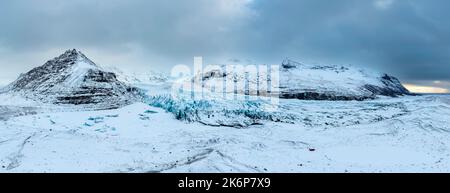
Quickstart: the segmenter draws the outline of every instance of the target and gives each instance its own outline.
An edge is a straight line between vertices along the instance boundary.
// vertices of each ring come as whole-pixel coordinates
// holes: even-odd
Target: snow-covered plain
[[[383,98],[365,101],[309,101],[281,99],[279,112],[294,117],[293,121],[258,120],[258,124],[241,127],[219,126],[201,121],[215,118],[201,116],[190,123],[187,118],[178,120],[173,112],[144,103],[137,103],[117,109],[98,111],[81,111],[66,107],[54,106],[42,104],[15,96],[0,94],[0,172],[450,172],[450,96],[438,95],[411,96],[395,98]],[[218,116],[226,121],[234,121],[241,116]],[[161,84],[158,90],[167,87]]]

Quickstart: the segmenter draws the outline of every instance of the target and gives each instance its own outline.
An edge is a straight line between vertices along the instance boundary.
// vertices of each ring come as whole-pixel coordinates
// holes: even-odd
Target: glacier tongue
[[[230,101],[232,100],[194,100],[187,97],[181,98],[177,98],[167,95],[150,96],[147,102],[152,106],[164,109],[168,112],[174,114],[176,119],[189,122],[197,122],[211,126],[222,126],[240,128],[247,127],[251,125],[260,125],[267,121],[287,123],[294,123],[294,120],[299,119],[295,115],[288,113],[284,113],[279,111],[271,112],[266,111],[265,105],[270,105],[266,101],[260,100]]]

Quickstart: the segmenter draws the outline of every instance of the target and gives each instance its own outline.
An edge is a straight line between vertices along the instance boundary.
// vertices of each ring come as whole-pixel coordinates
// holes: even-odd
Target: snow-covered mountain
[[[359,100],[370,99],[380,95],[393,97],[397,96],[410,94],[408,90],[402,85],[398,79],[387,74],[375,72],[370,72],[353,66],[325,65],[314,65],[304,64],[287,59],[281,64],[280,81],[280,97],[285,98],[312,99],[325,100]]]
[[[82,105],[87,107],[91,107],[105,109],[119,107],[139,100],[139,90],[124,83],[118,80],[114,73],[106,71],[89,59],[81,52],[74,49],[67,51],[61,55],[45,63],[44,65],[37,67],[26,73],[21,75],[18,79],[6,87],[5,90],[12,93],[19,94],[28,98],[48,103]]]
[[[358,100],[373,99],[379,96],[390,96],[392,97],[404,95],[409,95],[410,93],[400,82],[397,78],[383,73],[371,72],[353,66],[323,65],[318,65],[304,64],[287,59],[282,62],[279,72],[279,86],[274,88],[279,92],[272,92],[273,95],[289,99],[294,98],[308,100]],[[211,87],[223,79],[229,83],[247,82],[247,85],[251,84],[256,85],[260,82],[270,82],[272,76],[264,77],[250,76],[245,71],[233,72],[227,72],[224,70],[216,70],[205,72],[200,76],[198,74],[195,78],[202,81],[202,86]],[[250,90],[237,90],[238,93],[253,94],[258,93]],[[259,90],[259,95],[265,95],[263,91]]]
[[[112,66],[108,66],[106,67],[102,67],[105,69],[116,74],[118,80],[125,83],[132,85],[142,85],[140,84],[152,85],[164,83],[170,80],[169,76],[161,72],[152,71],[152,70],[147,71],[143,72],[139,72],[125,71],[116,67]]]

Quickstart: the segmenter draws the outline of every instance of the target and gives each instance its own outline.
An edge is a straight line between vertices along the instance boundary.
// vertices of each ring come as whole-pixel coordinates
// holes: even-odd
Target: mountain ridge
[[[300,63],[289,59],[284,59],[280,66],[279,75],[279,86],[274,88],[279,92],[274,92],[261,90],[257,91],[245,90],[237,90],[238,93],[249,95],[257,95],[276,96],[287,99],[316,100],[359,100],[374,99],[380,96],[396,97],[411,94],[401,83],[397,78],[384,73],[377,73],[358,68],[350,65],[329,65]],[[248,78],[245,72],[227,72],[222,66],[222,70],[212,70],[196,76],[195,78],[202,81],[203,87],[210,87],[216,83],[218,79],[223,78],[228,82],[248,82],[245,84],[251,84],[255,85],[262,80],[263,82],[270,81],[270,77]]]

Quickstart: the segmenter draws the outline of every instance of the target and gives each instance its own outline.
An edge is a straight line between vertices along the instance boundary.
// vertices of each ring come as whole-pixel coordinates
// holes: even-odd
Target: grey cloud
[[[286,55],[297,57],[310,57],[327,62],[350,63],[368,66],[393,73],[406,80],[421,79],[425,80],[442,79],[450,79],[450,57],[449,53],[450,43],[449,30],[450,24],[446,19],[449,14],[442,8],[450,6],[450,1],[393,1],[392,5],[386,10],[380,10],[375,7],[373,1],[331,0],[329,1],[291,1],[287,4],[283,1],[277,1],[276,5],[271,1],[262,1],[260,6],[264,16],[256,26],[260,28],[271,26],[269,30],[263,31],[260,40],[271,38],[266,46],[260,46],[266,52],[277,50]],[[279,42],[278,49],[274,49],[273,42]]]
[[[447,19],[450,15],[446,9],[450,6],[450,2],[446,0],[394,0],[383,8],[377,7],[374,0],[255,0],[251,1],[229,0],[133,0],[129,1],[107,0],[54,1],[50,0],[34,1],[28,0],[0,0],[0,64],[5,72],[18,72],[21,65],[40,65],[32,53],[54,53],[73,47],[85,49],[95,56],[93,60],[136,67],[168,68],[172,65],[191,62],[193,56],[203,55],[207,62],[226,61],[231,58],[248,59],[262,63],[280,62],[284,57],[342,64],[350,63],[389,72],[408,82],[443,80],[450,80],[450,24]],[[12,69],[6,62],[16,61],[20,63]],[[6,57],[14,58],[6,61]]]

